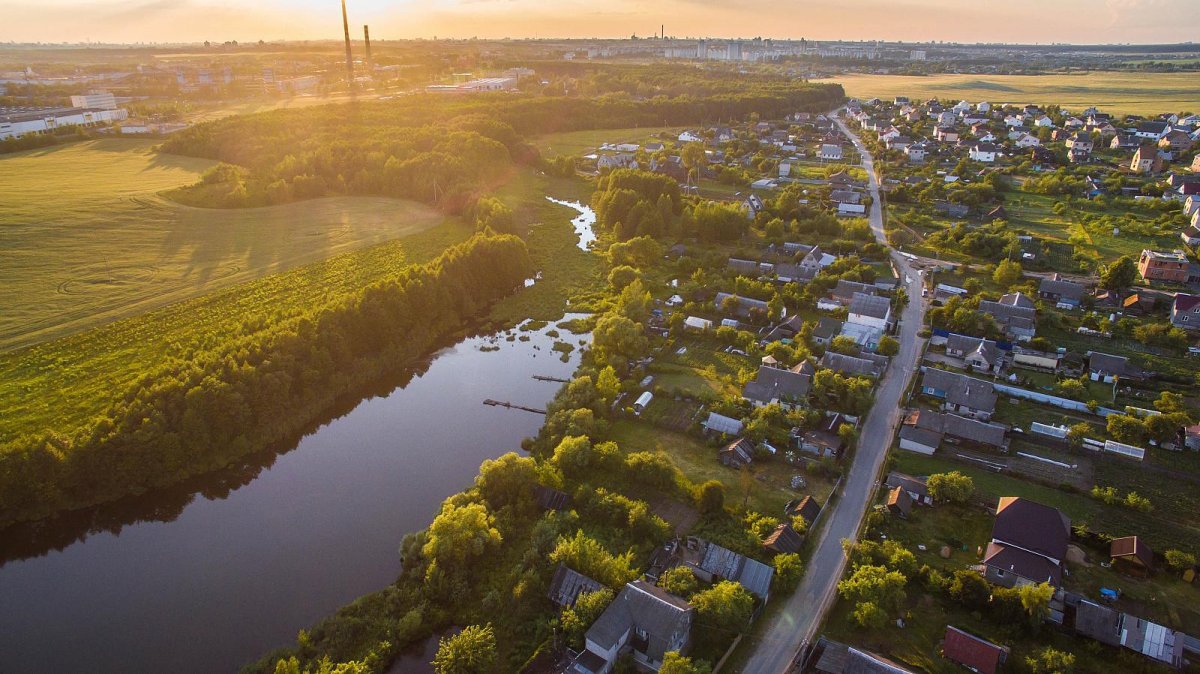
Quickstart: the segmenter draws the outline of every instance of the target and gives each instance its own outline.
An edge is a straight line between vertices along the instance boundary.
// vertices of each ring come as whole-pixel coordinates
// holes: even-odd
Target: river
[[[496,335],[468,338],[433,355],[426,369],[391,392],[364,400],[303,437],[291,450],[186,485],[20,532],[6,531],[0,573],[0,674],[35,672],[230,672],[276,648],[292,643],[297,633],[353,599],[391,583],[399,571],[398,545],[405,534],[427,527],[442,499],[470,485],[482,461],[516,449],[544,423],[540,414],[481,405],[486,397],[543,408],[561,384],[534,380],[533,374],[568,379],[577,367],[583,339],[551,325],[537,330],[512,330]],[[551,345],[560,340],[576,347],[564,361]]]

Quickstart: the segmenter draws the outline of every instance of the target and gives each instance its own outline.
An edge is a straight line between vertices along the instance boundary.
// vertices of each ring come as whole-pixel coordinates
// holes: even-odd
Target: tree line
[[[524,242],[514,236],[479,234],[427,264],[407,268],[392,278],[349,294],[286,323],[271,325],[200,352],[181,354],[145,375],[102,416],[72,437],[48,429],[19,437],[0,448],[0,526],[111,500],[177,482],[184,477],[208,472],[294,437],[335,402],[428,352],[436,343],[462,328],[491,302],[519,288],[533,269]]]

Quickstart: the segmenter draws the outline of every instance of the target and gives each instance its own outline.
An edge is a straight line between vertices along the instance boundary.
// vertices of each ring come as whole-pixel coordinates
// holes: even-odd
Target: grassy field
[[[675,138],[682,131],[682,127],[645,127],[638,128],[589,130],[551,134],[533,140],[532,144],[548,156],[585,154],[597,149],[602,144],[636,143],[641,144],[652,140],[657,141],[656,135],[661,132],[668,132]]]
[[[1099,262],[1107,263],[1123,255],[1128,255],[1136,259],[1144,248],[1170,248],[1177,245],[1178,236],[1146,237],[1124,232],[1114,235],[1112,230],[1092,224],[1086,226],[1071,209],[1060,215],[1053,212],[1056,198],[1022,191],[1015,194],[1004,203],[1009,215],[1008,221],[1011,226],[1027,229],[1031,233],[1053,241],[1075,245],[1094,255]],[[1112,215],[1122,215],[1120,211],[1114,211]]]
[[[930,97],[963,99],[973,102],[984,100],[994,103],[1035,104],[1057,104],[1076,111],[1095,106],[1111,113],[1146,115],[1172,111],[1200,111],[1200,88],[1196,87],[1196,73],[1151,73],[1097,72],[1077,75],[997,75],[943,74],[928,76],[846,75],[828,80],[842,84],[848,96],[860,98],[907,96],[914,99],[925,99]]]
[[[380,198],[352,197],[332,198],[265,208],[216,210],[185,207],[155,196],[158,192],[196,181],[212,161],[154,153],[151,141],[114,139],[66,145],[4,157],[0,166],[0,246],[6,255],[0,274],[0,351],[25,346],[267,275],[416,232],[443,221],[440,213],[414,202]]]

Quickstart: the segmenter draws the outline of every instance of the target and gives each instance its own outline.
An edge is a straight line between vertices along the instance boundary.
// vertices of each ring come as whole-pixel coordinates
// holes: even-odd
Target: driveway
[[[790,669],[802,647],[811,641],[836,596],[836,586],[844,571],[845,559],[841,546],[842,539],[856,539],[860,524],[878,488],[878,478],[897,426],[901,420],[901,399],[916,368],[922,348],[922,340],[918,334],[923,324],[924,303],[921,296],[921,276],[910,265],[908,260],[893,250],[890,255],[911,300],[900,315],[899,350],[876,391],[875,403],[861,427],[858,447],[845,479],[841,495],[824,506],[833,510],[823,514],[824,524],[816,535],[818,539],[802,582],[760,636],[753,638],[755,649],[742,671],[758,674],[782,674]],[[882,215],[882,202],[872,157],[859,140],[842,122],[839,111],[836,121],[841,130],[856,146],[869,177],[869,188],[874,204],[868,220],[876,238],[886,246]]]

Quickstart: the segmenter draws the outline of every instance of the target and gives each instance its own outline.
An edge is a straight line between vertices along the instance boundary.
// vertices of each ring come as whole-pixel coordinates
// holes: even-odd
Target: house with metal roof
[[[635,662],[656,670],[661,666],[665,653],[672,651],[685,652],[690,643],[690,634],[696,610],[686,601],[641,579],[627,584],[605,611],[585,633],[585,649],[568,670],[574,674],[609,674],[622,652],[630,652]]]
[[[995,644],[970,634],[956,627],[947,625],[942,645],[942,656],[979,674],[996,674],[1009,655],[1009,649]]]
[[[991,539],[987,547],[983,562],[986,567],[985,577],[992,583],[1008,587],[1047,582],[1056,587],[1060,586],[1066,552],[1071,533],[1070,519],[1058,509],[1019,497],[1000,497]]]
[[[921,389],[922,393],[943,400],[942,410],[986,421],[993,415],[998,397],[991,383],[949,371],[928,367],[923,373]]]
[[[572,607],[578,599],[580,595],[595,592],[603,589],[604,585],[560,563],[551,581],[548,596],[553,603],[561,608]]]
[[[810,362],[806,361],[792,370],[761,366],[754,380],[746,384],[743,390],[743,397],[756,407],[762,407],[776,402],[786,409],[794,409],[806,406],[815,368]]]

